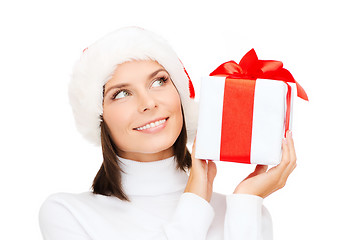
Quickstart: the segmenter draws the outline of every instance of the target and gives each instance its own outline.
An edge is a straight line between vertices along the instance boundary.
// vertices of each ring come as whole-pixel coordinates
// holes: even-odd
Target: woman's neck
[[[188,180],[188,175],[180,169],[176,169],[176,157],[174,156],[168,158],[150,162],[140,162],[118,157],[118,163],[123,171],[122,176],[123,191],[129,196],[144,196],[163,195],[178,192],[183,192]]]
[[[157,161],[169,158],[173,156],[174,156],[174,150],[173,145],[172,147],[156,153],[150,153],[130,152],[125,152],[118,149],[117,152],[118,152],[118,156],[122,158],[139,162],[150,162]]]

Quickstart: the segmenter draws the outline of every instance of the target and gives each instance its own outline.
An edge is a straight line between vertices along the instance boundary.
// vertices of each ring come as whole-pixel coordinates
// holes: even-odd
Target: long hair
[[[122,186],[121,175],[124,172],[118,163],[117,153],[116,146],[113,141],[110,135],[109,129],[106,123],[103,118],[100,125],[101,131],[101,143],[103,158],[103,162],[94,180],[92,185],[93,193],[98,194],[109,196],[114,196],[124,201],[130,202],[130,200],[123,190]],[[183,123],[182,128],[180,134],[176,140],[174,144],[174,154],[176,157],[176,168],[186,172],[192,165],[191,155],[186,146],[187,142],[187,135],[184,115],[182,106],[181,104],[181,109],[183,117]]]

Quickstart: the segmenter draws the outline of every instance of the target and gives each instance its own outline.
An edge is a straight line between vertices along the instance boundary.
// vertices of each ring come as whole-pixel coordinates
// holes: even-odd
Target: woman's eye
[[[120,90],[118,91],[114,94],[113,99],[119,99],[130,95],[129,94],[126,90]]]
[[[154,81],[153,86],[155,87],[156,86],[160,86],[164,85],[167,80],[167,78],[163,77],[161,78],[160,78]],[[159,84],[156,84],[157,83]]]

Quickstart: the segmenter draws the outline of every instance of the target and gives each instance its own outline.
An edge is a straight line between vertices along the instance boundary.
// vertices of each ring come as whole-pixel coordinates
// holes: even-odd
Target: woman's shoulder
[[[85,201],[90,199],[94,197],[92,192],[88,191],[86,192],[77,193],[61,192],[53,193],[47,196],[47,197],[42,204],[42,206],[47,204],[54,203],[60,204],[60,203],[64,204],[67,203],[79,201]]]
[[[86,236],[86,234],[83,230],[83,225],[86,220],[86,213],[91,214],[93,201],[97,197],[93,193],[88,191],[89,192],[75,193],[69,193],[61,192],[50,194],[41,205],[38,213],[40,229],[45,238],[47,237],[53,239],[50,237],[56,236],[58,239],[58,235],[63,237],[60,239],[70,239],[67,237],[74,233],[79,234],[76,236]]]
[[[70,209],[74,208],[79,209],[89,207],[99,207],[105,205],[111,205],[111,202],[117,206],[120,202],[116,197],[110,196],[106,196],[94,193],[90,191],[75,193],[63,192],[59,192],[51,194],[45,199],[41,206],[41,209],[47,206],[48,207],[55,208],[53,207]]]
[[[101,195],[88,191],[89,192],[75,193],[71,193],[61,192],[50,194],[44,201],[41,205],[39,211],[39,215],[40,225],[44,226],[52,223],[53,226],[58,224],[59,221],[62,225],[65,222],[74,222],[79,219],[83,219],[83,216],[87,216],[95,214],[98,212],[109,211],[116,209],[123,209],[123,204],[119,203],[112,197],[105,196]]]
[[[74,199],[87,198],[92,196],[93,194],[94,193],[90,191],[86,191],[84,192],[75,193],[67,192],[62,192],[52,193],[49,195],[48,196],[46,200],[65,199]]]
[[[72,214],[79,214],[91,212],[99,210],[105,210],[120,209],[125,207],[125,203],[119,199],[115,197],[111,196],[106,196],[94,193],[90,191],[85,191],[87,192],[76,193],[60,192],[51,194],[45,199],[40,208],[40,215],[42,214],[46,215],[61,212],[68,212]]]
[[[78,203],[87,201],[91,198],[93,193],[89,192],[76,193],[56,192],[58,193],[53,193],[47,196],[40,206],[40,216],[45,215],[51,215],[59,211],[70,210],[72,205],[77,205]]]

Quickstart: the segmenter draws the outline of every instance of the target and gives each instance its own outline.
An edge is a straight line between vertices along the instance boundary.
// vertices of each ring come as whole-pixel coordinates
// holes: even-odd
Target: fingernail
[[[292,137],[292,130],[289,130],[289,136]]]
[[[287,139],[285,138],[283,138],[283,143],[286,144],[287,144]]]

